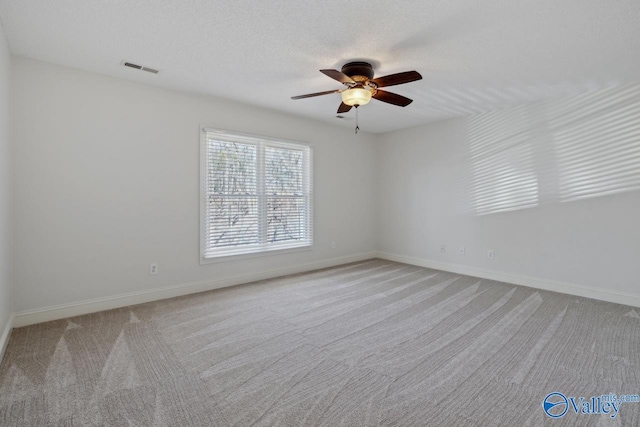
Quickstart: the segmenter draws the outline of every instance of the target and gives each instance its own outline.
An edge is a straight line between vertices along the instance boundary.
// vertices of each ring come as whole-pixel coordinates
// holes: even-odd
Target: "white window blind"
[[[247,136],[212,130],[203,129],[202,146],[202,162],[201,193],[202,216],[201,233],[202,257],[206,259],[218,257],[311,246],[313,237],[311,149],[308,145],[279,141],[268,138]]]

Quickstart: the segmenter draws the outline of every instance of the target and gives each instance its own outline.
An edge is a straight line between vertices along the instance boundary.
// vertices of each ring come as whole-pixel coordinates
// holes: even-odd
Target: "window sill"
[[[281,248],[276,248],[260,251],[250,253],[232,254],[227,254],[208,258],[200,257],[200,265],[212,264],[224,262],[237,261],[254,258],[299,252],[309,251],[313,250],[313,243],[308,245],[295,247]]]

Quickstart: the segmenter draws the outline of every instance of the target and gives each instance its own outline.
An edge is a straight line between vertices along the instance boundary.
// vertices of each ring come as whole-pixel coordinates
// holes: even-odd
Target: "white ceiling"
[[[640,0],[423,0],[387,1],[227,0],[0,0],[0,17],[13,54],[170,88],[218,96],[350,127],[354,123],[335,118],[339,94],[294,101],[291,96],[343,87],[317,71],[322,68],[337,68],[352,59],[371,59],[376,67],[376,76],[414,69],[423,74],[424,80],[388,89],[415,100],[406,109],[374,101],[360,109],[360,127],[367,132],[384,132],[417,125],[433,120],[493,110],[501,107],[638,80],[640,67]],[[163,70],[158,76],[121,67],[122,59]]]

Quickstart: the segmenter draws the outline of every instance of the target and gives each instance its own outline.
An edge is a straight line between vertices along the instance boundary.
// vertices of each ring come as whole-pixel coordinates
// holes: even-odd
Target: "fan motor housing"
[[[353,78],[355,76],[362,76],[368,79],[372,79],[374,75],[374,71],[372,65],[368,63],[364,62],[349,62],[342,67],[341,71],[348,76]]]

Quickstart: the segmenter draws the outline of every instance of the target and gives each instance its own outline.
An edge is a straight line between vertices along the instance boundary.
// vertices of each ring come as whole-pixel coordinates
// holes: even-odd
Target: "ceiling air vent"
[[[143,71],[149,72],[154,74],[158,74],[159,70],[144,66],[143,66],[125,61],[124,60],[121,64],[127,67]]]

